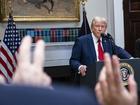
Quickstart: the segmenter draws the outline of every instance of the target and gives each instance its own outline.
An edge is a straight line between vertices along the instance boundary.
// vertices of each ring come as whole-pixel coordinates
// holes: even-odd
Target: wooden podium
[[[138,87],[138,91],[140,91],[140,59],[134,58],[136,59],[126,59],[120,60],[121,65],[120,69],[122,78],[124,85],[127,85],[127,81],[129,77],[130,74],[134,74],[134,77],[137,83]],[[103,66],[103,62],[95,62],[94,64],[90,65],[88,65],[87,69],[87,73],[85,77],[80,77],[80,84],[82,85],[93,89],[95,86],[96,82],[97,82],[100,71]]]

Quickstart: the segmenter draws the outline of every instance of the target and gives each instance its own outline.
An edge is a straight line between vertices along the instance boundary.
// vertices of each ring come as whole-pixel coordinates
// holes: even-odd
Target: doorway
[[[136,39],[140,38],[140,0],[123,0],[123,4],[124,16],[124,32],[125,36],[124,34],[125,40],[125,49],[129,52],[135,57],[135,43]]]

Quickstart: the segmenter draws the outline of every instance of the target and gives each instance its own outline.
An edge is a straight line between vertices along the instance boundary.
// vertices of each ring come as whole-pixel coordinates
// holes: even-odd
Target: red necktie
[[[104,54],[101,44],[101,40],[99,38],[98,43],[98,57],[100,61],[103,61],[104,59]]]

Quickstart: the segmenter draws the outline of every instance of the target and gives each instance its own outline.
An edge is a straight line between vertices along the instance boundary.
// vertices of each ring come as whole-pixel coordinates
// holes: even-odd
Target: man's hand
[[[79,74],[81,74],[81,76],[85,76],[86,74],[87,69],[86,71],[87,67],[86,65],[80,65],[79,70]]]
[[[17,68],[16,66],[16,71],[13,77],[13,79],[12,83],[15,84],[28,85],[39,86],[43,87],[41,86],[49,86],[47,87],[51,86],[51,79],[48,75],[43,72],[44,57],[45,53],[44,46],[44,42],[41,40],[39,40],[36,44],[36,46],[33,53],[31,51],[32,42],[31,37],[27,36],[22,40],[22,41],[21,45],[19,49],[18,64]]]
[[[137,97],[138,99],[137,92],[137,86],[133,76],[132,75],[129,77],[128,84],[128,90],[123,86],[120,74],[120,66],[118,58],[115,56],[112,57],[112,62],[108,54],[105,54],[104,59],[104,66],[101,71],[99,78],[99,80],[97,84],[95,89],[97,97],[98,100],[101,105],[137,105]]]

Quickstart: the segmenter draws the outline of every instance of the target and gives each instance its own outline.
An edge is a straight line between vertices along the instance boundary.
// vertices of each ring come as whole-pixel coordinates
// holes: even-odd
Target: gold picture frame
[[[0,0],[0,1],[0,16],[2,21],[7,21],[7,18],[10,10],[11,11],[12,9],[12,13],[15,21],[80,21],[80,0],[12,0],[10,5],[8,1],[10,1],[10,0]]]

